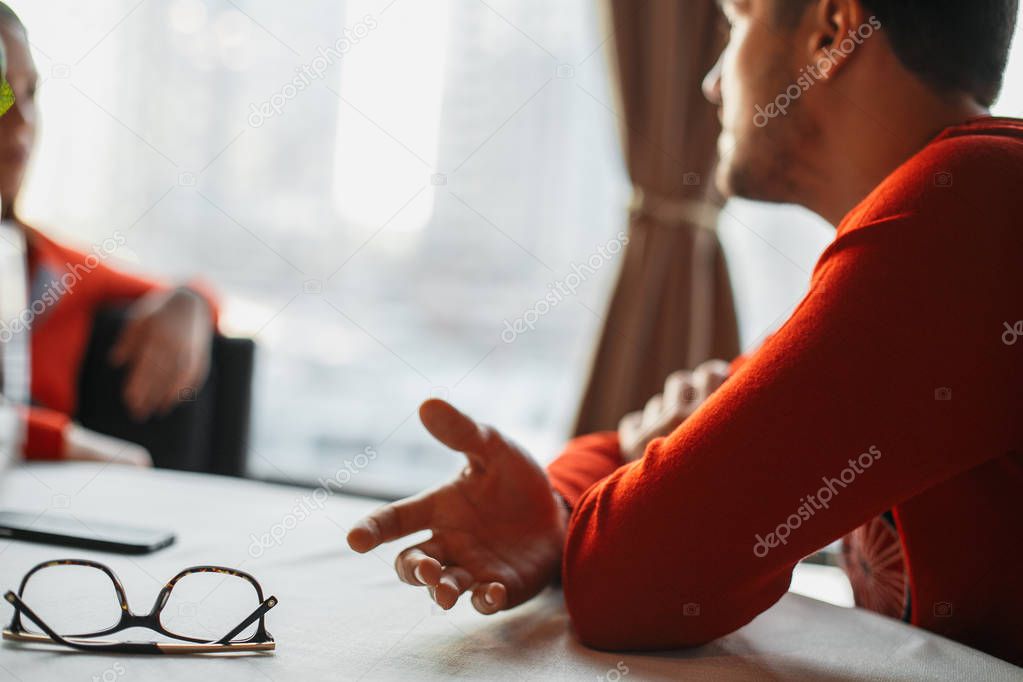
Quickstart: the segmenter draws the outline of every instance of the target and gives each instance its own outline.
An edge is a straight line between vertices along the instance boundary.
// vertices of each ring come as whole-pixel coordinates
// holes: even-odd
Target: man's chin
[[[736,198],[772,203],[789,203],[791,199],[782,195],[776,182],[762,173],[755,172],[747,166],[734,163],[730,159],[720,162],[715,177],[715,187],[725,199]]]
[[[722,132],[718,140],[719,159],[716,167],[715,178],[715,187],[723,198],[747,198],[746,193],[751,188],[748,187],[749,173],[740,150],[736,143],[735,137],[726,130]]]
[[[741,164],[736,164],[731,156],[722,159],[717,168],[717,172],[714,178],[714,183],[723,198],[736,198],[760,200],[765,200],[762,183],[757,180],[755,175],[750,173],[750,169]]]

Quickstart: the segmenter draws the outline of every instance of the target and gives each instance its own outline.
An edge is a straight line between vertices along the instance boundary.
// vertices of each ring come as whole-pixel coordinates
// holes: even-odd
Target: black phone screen
[[[50,544],[122,553],[140,554],[152,552],[172,544],[176,536],[170,531],[138,527],[91,520],[70,515],[48,512],[41,515],[30,513],[10,511],[0,511],[0,539],[5,538]]]

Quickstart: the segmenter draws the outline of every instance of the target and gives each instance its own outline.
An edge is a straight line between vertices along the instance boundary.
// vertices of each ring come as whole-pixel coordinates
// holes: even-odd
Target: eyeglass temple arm
[[[4,597],[16,610],[24,615],[34,623],[53,641],[75,649],[87,651],[107,651],[123,653],[163,653],[155,643],[151,642],[127,642],[112,644],[88,644],[71,641],[64,638],[53,630],[12,591],[7,591]]]
[[[275,596],[270,596],[245,619],[222,638],[215,643],[220,644],[229,644],[231,639],[237,635],[272,608],[277,605],[278,601]]]

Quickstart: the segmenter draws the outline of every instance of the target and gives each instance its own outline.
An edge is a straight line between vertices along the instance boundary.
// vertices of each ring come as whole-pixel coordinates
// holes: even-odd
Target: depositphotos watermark
[[[582,264],[573,263],[571,272],[562,279],[549,284],[547,294],[536,302],[520,316],[510,321],[505,318],[501,338],[504,343],[509,344],[515,341],[519,335],[535,329],[539,319],[547,314],[568,297],[576,294],[579,288],[586,280],[623,250],[630,240],[625,232],[620,231],[615,237],[597,248]]]
[[[118,661],[97,675],[95,674],[90,677],[94,682],[114,682],[125,675],[126,670],[123,664]]]
[[[847,37],[840,41],[836,45],[825,48],[825,56],[815,65],[809,65],[800,69],[798,78],[770,103],[765,106],[755,105],[754,125],[760,128],[767,126],[772,119],[787,115],[790,107],[818,82],[825,79],[840,61],[854,52],[856,48],[882,28],[882,24],[875,16],[871,16],[868,21],[855,30],[850,29]]]
[[[270,527],[267,532],[258,537],[254,532],[250,534],[251,543],[248,549],[249,557],[260,558],[267,549],[281,545],[289,532],[318,511],[322,511],[327,500],[351,481],[353,477],[368,466],[378,455],[377,451],[371,447],[367,447],[351,460],[345,460],[343,467],[337,470],[332,478],[320,477],[317,481],[319,486],[310,493],[302,496],[293,507],[281,520]]]
[[[753,549],[754,556],[764,558],[772,548],[786,544],[792,532],[800,527],[803,522],[812,518],[817,510],[829,508],[831,500],[838,494],[839,490],[845,488],[883,455],[876,445],[872,445],[867,451],[860,454],[857,458],[848,460],[848,466],[840,472],[837,478],[821,477],[824,484],[814,495],[808,495],[800,499],[800,504],[795,513],[789,515],[787,519],[764,537],[756,534]]]
[[[289,102],[293,100],[303,91],[310,87],[314,82],[323,78],[326,71],[372,31],[380,25],[373,15],[367,15],[359,22],[343,29],[341,37],[328,47],[317,47],[317,55],[310,62],[295,69],[297,75],[290,81],[285,84],[265,101],[259,104],[251,103],[248,124],[254,128],[259,128],[270,118],[282,114]]]
[[[624,661],[620,660],[613,668],[609,668],[603,675],[598,675],[596,679],[600,682],[618,682],[630,674],[630,669]]]
[[[91,252],[86,255],[81,263],[65,262],[65,271],[56,279],[52,279],[32,302],[16,316],[9,320],[0,320],[0,342],[7,343],[17,334],[31,329],[34,321],[63,297],[72,293],[76,285],[81,281],[119,248],[127,243],[127,238],[119,231],[115,231],[112,236],[93,246]]]
[[[1004,331],[1001,338],[1004,345],[1009,346],[1015,345],[1020,338],[1023,337],[1023,319],[1012,324],[1008,322],[1004,322]]]

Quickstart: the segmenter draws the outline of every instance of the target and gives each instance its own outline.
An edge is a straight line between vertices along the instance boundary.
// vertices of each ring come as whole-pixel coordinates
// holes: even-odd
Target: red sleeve
[[[703,644],[739,628],[772,605],[786,592],[797,561],[893,506],[957,474],[1014,449],[1023,437],[1020,363],[998,338],[1004,320],[1020,316],[1015,293],[1023,289],[1023,273],[1013,256],[1021,251],[1020,237],[993,220],[976,219],[980,228],[964,239],[958,221],[900,216],[847,230],[828,248],[815,270],[810,292],[786,323],[711,398],[667,438],[654,440],[640,460],[620,467],[582,494],[570,519],[563,561],[562,582],[567,606],[582,643],[601,649],[664,649]],[[935,399],[939,387],[952,387],[953,400]],[[567,463],[556,462],[551,469],[556,479]],[[964,207],[938,206],[946,216]],[[569,478],[568,491],[581,487]]]
[[[64,455],[64,445],[63,432],[70,420],[68,416],[60,412],[38,407],[29,407],[24,410],[26,426],[26,437],[24,449],[24,457],[28,460],[55,460],[62,459]]]
[[[547,468],[548,475],[554,488],[573,509],[585,490],[595,483],[608,476],[625,463],[622,457],[617,432],[608,431],[580,436],[569,441],[564,450]],[[733,375],[746,361],[749,355],[740,355],[730,364],[729,371]]]
[[[593,485],[609,476],[625,463],[621,453],[617,431],[606,431],[579,436],[569,441],[560,455],[547,466],[547,474],[553,488],[568,505],[573,510],[585,491]],[[730,373],[733,373],[747,361],[748,355],[739,355],[730,365]]]
[[[547,466],[547,472],[553,487],[573,509],[585,490],[598,481],[608,476],[623,464],[617,432],[609,431],[580,436],[569,441],[561,455]]]
[[[747,354],[742,354],[733,359],[729,366],[729,376],[733,375],[746,364],[752,353],[745,353]]]

